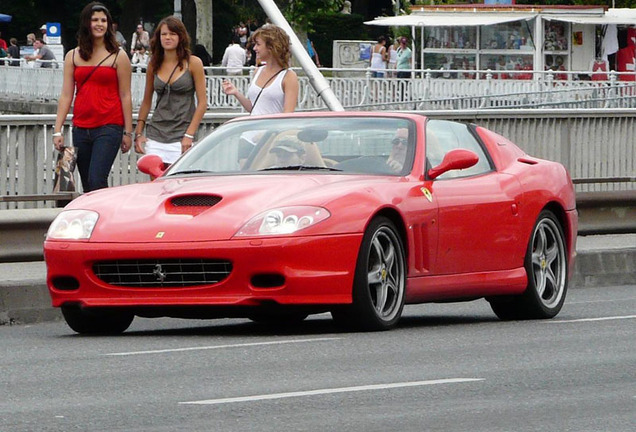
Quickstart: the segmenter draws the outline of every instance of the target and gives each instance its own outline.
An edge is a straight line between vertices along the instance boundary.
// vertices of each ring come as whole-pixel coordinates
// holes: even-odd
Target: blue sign
[[[60,23],[46,22],[47,40],[47,44],[61,44],[61,27]]]

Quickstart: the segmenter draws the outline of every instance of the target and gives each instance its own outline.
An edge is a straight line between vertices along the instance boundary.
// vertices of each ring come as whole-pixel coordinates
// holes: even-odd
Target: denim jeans
[[[81,179],[84,193],[99,189],[108,187],[108,178],[114,161],[121,146],[123,135],[123,127],[116,125],[106,125],[94,128],[85,128],[73,127],[73,143],[78,152],[77,161],[77,166]]]

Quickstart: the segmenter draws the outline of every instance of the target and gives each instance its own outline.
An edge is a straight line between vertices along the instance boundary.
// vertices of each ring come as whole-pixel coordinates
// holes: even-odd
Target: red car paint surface
[[[272,306],[304,306],[307,313],[322,312],[344,304],[345,318],[370,296],[369,310],[381,311],[385,298],[377,284],[389,287],[389,296],[406,303],[486,297],[502,307],[503,300],[527,296],[529,260],[533,259],[538,276],[555,258],[532,253],[533,231],[548,211],[548,234],[562,232],[563,248],[555,274],[565,272],[565,290],[574,258],[577,224],[573,185],[565,168],[558,163],[532,158],[504,137],[480,127],[428,119],[421,115],[389,113],[303,113],[234,120],[216,130],[153,182],[117,187],[85,194],[67,206],[64,213],[87,209],[99,217],[87,238],[75,239],[56,234],[54,222],[44,246],[48,273],[47,282],[54,306],[88,311],[114,307],[139,315],[181,316],[180,308],[195,308],[194,315],[215,316],[249,315],[260,307],[269,312]],[[228,275],[221,282],[188,286],[163,286],[162,259],[219,259],[232,265]],[[396,295],[386,271],[378,269],[378,280],[368,255],[383,244],[374,237],[369,248],[362,247],[375,221],[382,221],[378,234],[396,232],[396,238],[387,250],[403,250],[404,271],[394,278],[404,280],[404,292]],[[159,279],[149,286],[108,283],[94,274],[95,262],[126,262],[152,259],[151,267]],[[258,215],[273,209],[289,209],[292,226],[310,208],[308,221],[320,212],[328,217],[287,233],[283,223],[274,228],[285,232],[252,232],[245,226]],[[298,168],[287,168],[273,162],[292,137],[304,159]],[[451,169],[449,152],[459,147],[477,154],[478,165],[463,169]],[[397,322],[392,312],[385,321],[378,311],[378,323],[365,327],[372,329],[390,328]],[[401,168],[392,172],[384,159],[403,158]],[[428,169],[438,165],[445,174],[432,179]],[[396,137],[408,135],[407,151],[397,142]],[[366,276],[369,295],[358,281]],[[462,153],[457,163],[472,164]],[[151,157],[139,166],[155,166]],[[555,277],[547,267],[548,286]],[[535,243],[542,245],[539,231]],[[211,202],[198,204],[200,197]],[[390,256],[385,263],[394,264]]]

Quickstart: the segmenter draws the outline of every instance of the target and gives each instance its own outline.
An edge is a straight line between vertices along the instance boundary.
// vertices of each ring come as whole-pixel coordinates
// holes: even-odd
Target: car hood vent
[[[186,214],[196,216],[221,201],[221,197],[214,195],[195,194],[197,195],[188,195],[173,197],[166,204],[166,212],[170,214]]]
[[[214,195],[187,195],[185,196],[181,196],[175,197],[171,199],[171,204],[175,207],[211,207],[218,203],[222,198]]]

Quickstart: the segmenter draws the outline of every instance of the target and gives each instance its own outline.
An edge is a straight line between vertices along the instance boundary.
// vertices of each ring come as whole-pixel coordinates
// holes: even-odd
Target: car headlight
[[[278,235],[292,234],[316,224],[330,217],[330,213],[325,209],[320,207],[306,206],[296,206],[271,209],[259,214],[246,223],[235,235],[236,237],[249,236]]]
[[[89,239],[91,235],[99,217],[98,213],[90,210],[67,210],[59,214],[52,223],[49,228],[46,237],[48,239],[57,239],[74,240]]]

